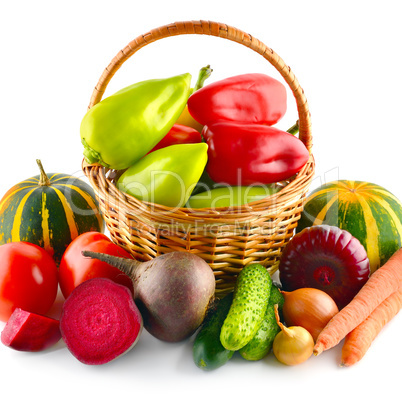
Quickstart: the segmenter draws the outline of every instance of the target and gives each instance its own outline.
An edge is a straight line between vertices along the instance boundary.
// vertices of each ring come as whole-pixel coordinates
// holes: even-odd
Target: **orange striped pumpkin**
[[[401,247],[402,241],[402,205],[398,198],[381,186],[372,183],[360,181],[339,180],[327,183],[312,191],[306,200],[297,229],[297,233],[309,226],[325,224],[338,227],[349,232],[361,242],[365,248],[370,262],[370,269],[372,273],[385,263],[395,251]]]
[[[51,173],[47,175],[44,171],[40,161],[37,161],[40,168],[41,174],[22,181],[8,190],[0,201],[0,245],[11,242],[24,241],[36,244],[42,247],[59,263],[63,253],[70,242],[80,234],[89,231],[104,232],[104,224],[93,189],[86,183],[75,176],[58,173]]]

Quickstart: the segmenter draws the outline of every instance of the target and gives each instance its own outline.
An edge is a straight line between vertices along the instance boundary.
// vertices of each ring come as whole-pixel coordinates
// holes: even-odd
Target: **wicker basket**
[[[253,262],[258,262],[265,266],[272,275],[277,269],[280,255],[284,246],[292,236],[301,212],[305,196],[314,174],[315,165],[311,150],[312,143],[310,114],[304,93],[292,71],[274,51],[250,35],[240,30],[221,23],[206,21],[190,21],[175,23],[160,27],[136,38],[117,54],[103,73],[93,92],[89,109],[100,101],[108,83],[120,66],[138,50],[146,45],[163,38],[177,35],[190,34],[209,35],[227,39],[246,46],[260,54],[277,69],[291,89],[296,101],[299,118],[299,137],[310,151],[310,157],[307,163],[298,174],[289,180],[279,192],[266,198],[241,207],[231,208],[189,210],[185,208],[173,209],[159,205],[140,201],[133,197],[119,191],[114,184],[117,172],[96,164],[89,165],[83,162],[83,170],[93,187],[98,198],[103,215],[112,240],[130,252],[136,259],[144,261],[174,250],[191,252],[201,257],[211,266],[216,278],[216,293],[218,297],[233,289],[237,275],[244,266]]]

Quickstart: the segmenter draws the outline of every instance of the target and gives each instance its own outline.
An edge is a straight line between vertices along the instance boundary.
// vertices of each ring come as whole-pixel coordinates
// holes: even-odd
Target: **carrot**
[[[402,289],[400,289],[385,300],[375,309],[369,317],[354,329],[345,337],[345,341],[342,350],[341,366],[351,366],[361,360],[371,345],[372,342],[380,332],[385,325],[402,309]]]
[[[314,349],[314,354],[318,355],[324,351],[335,346],[350,332],[367,318],[373,311],[378,306],[393,293],[397,291],[402,285],[402,249],[398,249],[393,255],[385,264],[374,272],[349,304],[342,309],[331,319],[318,336]]]

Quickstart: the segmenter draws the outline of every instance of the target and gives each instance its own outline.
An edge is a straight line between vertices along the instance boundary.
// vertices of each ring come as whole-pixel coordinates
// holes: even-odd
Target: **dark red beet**
[[[143,326],[142,318],[129,289],[125,286],[116,283],[109,279],[103,278],[94,278],[84,282],[75,288],[64,303],[60,320],[60,327],[63,339],[71,353],[82,363],[92,365],[100,365],[111,361],[129,351],[137,342]]]
[[[49,348],[55,344],[61,339],[61,335],[59,327],[59,321],[49,317],[25,311],[17,307],[13,312],[6,324],[1,334],[1,340],[3,344],[13,349],[20,351],[27,351],[34,352],[43,350]]]
[[[161,340],[171,342],[181,341],[191,336],[202,323],[206,315],[210,302],[214,299],[215,285],[215,279],[212,269],[201,257],[188,252],[176,251],[164,254],[145,262],[84,250],[82,254],[87,257],[96,258],[120,269],[133,279],[135,300],[144,320],[144,326],[149,333]]]
[[[291,291],[301,288],[308,287],[316,288],[324,291],[332,297],[339,309],[349,303],[368,279],[370,272],[369,262],[366,251],[360,242],[348,232],[337,227],[325,225],[318,225],[304,229],[290,240],[284,249],[280,260],[279,269],[280,280],[284,290]]]

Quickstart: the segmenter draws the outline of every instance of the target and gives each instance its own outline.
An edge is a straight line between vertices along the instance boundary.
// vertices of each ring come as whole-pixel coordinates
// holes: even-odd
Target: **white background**
[[[103,70],[118,51],[134,38],[152,29],[174,21],[202,19],[223,22],[248,32],[276,51],[293,70],[305,91],[312,113],[316,175],[312,187],[338,178],[370,181],[384,186],[402,200],[402,183],[400,179],[400,128],[402,80],[401,29],[399,1],[376,1],[340,0],[336,2],[306,1],[181,1],[177,0],[140,2],[135,1],[71,0],[67,2],[15,0],[0,3],[0,104],[1,168],[0,195],[16,183],[38,173],[35,159],[40,158],[47,171],[74,174],[81,177],[82,150],[79,135],[79,125],[88,105],[92,90]],[[157,400],[163,397],[180,401],[279,399],[363,400],[368,397],[387,399],[400,390],[400,373],[402,318],[399,314],[380,334],[363,360],[352,368],[339,368],[341,345],[296,367],[286,367],[276,362],[272,355],[260,362],[247,362],[237,357],[217,371],[204,373],[194,365],[191,354],[192,340],[174,345],[160,342],[144,331],[140,341],[130,353],[104,366],[86,366],[77,361],[61,343],[47,352],[33,354],[16,352],[0,344],[0,378],[3,394],[10,390],[15,400],[31,399],[44,401],[71,400],[107,401],[112,400]],[[200,67],[210,63],[214,70],[212,80],[246,72],[264,72],[275,77],[280,77],[263,58],[245,47],[218,38],[190,36],[163,40],[147,46],[130,59],[111,81],[107,94],[142,79],[165,77],[190,71],[195,77]],[[288,114],[278,125],[287,129],[297,118],[293,99],[290,93]]]

